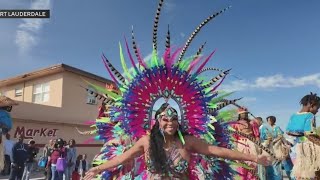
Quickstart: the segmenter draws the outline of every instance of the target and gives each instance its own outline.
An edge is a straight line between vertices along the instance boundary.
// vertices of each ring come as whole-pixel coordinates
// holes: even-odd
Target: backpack
[[[64,150],[62,153],[60,149],[60,157],[57,159],[56,168],[57,171],[62,172],[66,169],[67,165],[64,153],[66,152]]]

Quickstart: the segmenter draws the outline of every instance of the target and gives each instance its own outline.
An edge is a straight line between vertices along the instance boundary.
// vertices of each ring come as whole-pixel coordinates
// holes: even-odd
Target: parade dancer
[[[102,151],[95,157],[93,164],[96,166],[87,172],[85,179],[97,178],[104,179],[187,179],[231,179],[239,173],[232,168],[240,166],[248,168],[242,161],[251,161],[265,165],[270,163],[269,157],[241,153],[230,149],[234,148],[234,142],[232,136],[234,132],[224,120],[227,113],[221,113],[222,109],[240,99],[226,100],[231,93],[227,93],[217,90],[230,71],[216,68],[205,68],[206,64],[213,55],[215,50],[207,58],[200,55],[205,45],[202,45],[194,56],[188,58],[184,58],[185,53],[193,39],[206,24],[219,15],[226,11],[229,7],[211,15],[202,22],[191,35],[183,48],[174,49],[170,47],[170,33],[168,28],[166,39],[166,47],[162,56],[158,56],[157,32],[161,9],[164,0],[160,0],[154,20],[153,39],[153,52],[150,61],[144,63],[132,31],[132,45],[139,65],[136,65],[125,38],[125,49],[132,65],[132,69],[128,69],[122,47],[120,44],[120,61],[125,73],[120,73],[111,63],[106,56],[102,55],[103,61],[113,81],[120,92],[116,93],[106,88],[87,82],[90,86],[94,88],[96,97],[110,106],[106,117],[100,117],[90,126],[95,128],[88,134],[98,134],[92,139],[105,141]],[[209,71],[218,71],[216,76],[206,80],[202,75]],[[160,98],[166,102],[154,113],[154,107]],[[174,108],[168,104],[171,99],[178,105]]]
[[[253,138],[258,140],[260,136],[259,129],[258,125],[255,123],[251,123],[251,121],[249,118],[249,113],[247,109],[245,108],[239,108],[238,111],[238,121],[231,126],[237,131],[245,134]],[[236,146],[237,150],[240,152],[257,156],[259,154],[259,150],[255,143],[253,142],[249,139],[240,135],[235,134],[234,137],[235,137],[237,141]],[[247,164],[254,170],[252,171],[242,167],[236,168],[239,173],[240,178],[244,180],[246,179],[250,179],[254,180],[257,179],[256,174],[258,169],[257,168],[257,164],[253,162],[247,162]]]
[[[316,123],[315,116],[319,110],[320,104],[320,98],[316,93],[311,93],[305,96],[299,101],[302,106],[300,111],[292,115],[287,126],[286,131],[290,138],[289,139],[293,145],[291,156],[294,166],[293,165],[292,175],[296,178],[300,179],[302,178],[311,179],[316,177],[316,173],[320,168],[319,156],[320,152],[320,140],[318,135],[316,135]]]

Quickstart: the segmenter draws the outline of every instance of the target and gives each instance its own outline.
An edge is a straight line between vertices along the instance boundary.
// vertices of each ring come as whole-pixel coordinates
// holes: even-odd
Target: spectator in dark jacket
[[[27,156],[27,160],[26,161],[23,175],[22,180],[29,180],[30,176],[33,166],[33,165],[35,161],[34,159],[35,159],[39,151],[37,147],[35,147],[35,142],[34,140],[30,140],[28,144]]]
[[[24,165],[27,159],[27,151],[28,147],[27,145],[23,143],[24,137],[23,135],[18,135],[18,142],[16,143],[15,144],[12,149],[12,160],[13,158],[10,176],[9,180],[21,180],[23,173],[24,169]]]

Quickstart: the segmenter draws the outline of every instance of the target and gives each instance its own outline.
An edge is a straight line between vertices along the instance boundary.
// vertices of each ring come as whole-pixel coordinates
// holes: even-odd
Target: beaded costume
[[[120,44],[120,60],[124,71],[122,75],[111,63],[106,56],[102,55],[103,61],[110,75],[120,92],[118,94],[103,87],[97,86],[88,82],[97,92],[93,92],[87,89],[91,93],[95,93],[97,98],[110,106],[105,117],[101,117],[91,124],[94,129],[90,134],[98,134],[92,139],[103,140],[105,144],[101,151],[95,158],[93,164],[98,165],[107,161],[129,149],[141,137],[149,134],[152,127],[152,116],[154,104],[161,98],[167,100],[173,100],[178,104],[181,116],[178,121],[183,131],[198,138],[205,140],[209,144],[227,148],[233,148],[235,140],[231,134],[235,132],[226,121],[232,118],[235,110],[218,111],[230,104],[234,104],[239,99],[225,100],[231,93],[218,92],[217,89],[231,70],[222,70],[215,68],[205,68],[206,64],[213,55],[215,50],[208,57],[202,58],[201,53],[205,45],[203,44],[193,57],[184,58],[185,53],[194,38],[204,25],[216,17],[226,11],[229,7],[211,15],[198,26],[191,35],[183,48],[174,49],[170,47],[170,31],[167,32],[165,53],[158,57],[157,30],[163,0],[160,0],[154,21],[153,38],[153,53],[151,59],[147,62],[143,61],[132,31],[132,42],[134,53],[138,62],[137,66],[126,39],[125,40],[125,49],[133,68],[129,70],[125,61],[122,47]],[[171,165],[172,178],[191,179],[233,179],[237,174],[234,167],[245,166],[245,164],[229,160],[195,154],[191,154],[190,161],[181,160],[178,165]],[[96,178],[105,179],[148,179],[152,170],[152,163],[142,155],[131,162],[103,172]],[[206,81],[201,75],[210,70],[214,70],[220,73]],[[172,152],[168,152],[169,161],[180,158],[173,148]],[[179,139],[184,142],[183,136],[179,133]],[[151,174],[156,179],[157,175]]]

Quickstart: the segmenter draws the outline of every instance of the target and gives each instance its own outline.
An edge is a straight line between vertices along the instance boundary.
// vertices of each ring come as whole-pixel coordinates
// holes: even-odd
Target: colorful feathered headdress
[[[225,98],[231,94],[216,90],[230,72],[230,70],[223,70],[216,68],[205,68],[207,63],[216,51],[214,51],[207,57],[201,57],[205,42],[192,57],[183,58],[190,44],[195,37],[205,25],[230,8],[228,7],[218,12],[214,13],[204,20],[191,34],[183,48],[173,49],[170,45],[170,33],[168,28],[166,39],[165,50],[163,56],[158,56],[157,32],[163,0],[160,0],[154,20],[153,31],[153,51],[151,59],[146,62],[143,60],[132,30],[132,43],[134,55],[133,55],[125,38],[125,50],[132,66],[132,70],[128,69],[121,44],[119,45],[120,51],[120,59],[124,72],[123,74],[115,68],[105,55],[101,55],[106,68],[115,84],[121,93],[115,93],[114,91],[91,84],[97,92],[97,96],[110,106],[106,117],[99,118],[93,123],[91,127],[96,128],[90,134],[98,133],[93,139],[102,140],[106,143],[94,160],[94,164],[100,164],[120,154],[124,151],[131,147],[136,140],[149,133],[152,127],[152,118],[153,108],[156,102],[161,98],[174,100],[178,105],[181,116],[180,123],[182,130],[197,137],[202,139],[211,144],[223,147],[230,148],[233,146],[232,137],[227,133],[228,126],[223,121],[236,112],[230,111],[218,112],[223,108],[230,104],[234,104],[238,99],[228,100]],[[199,155],[192,155],[192,157],[189,168],[190,179],[198,179],[197,172],[201,171],[207,179],[229,179],[236,173],[232,170],[231,166],[236,164],[234,162],[216,158]],[[144,163],[144,155],[135,160],[135,168],[130,168],[122,166],[117,167],[112,170],[103,172],[102,177],[106,179],[110,177],[118,179],[125,178],[131,179],[138,178],[145,179],[146,175]],[[201,77],[205,72],[211,70],[219,71],[217,75],[207,80]],[[138,63],[136,66],[136,59]]]

